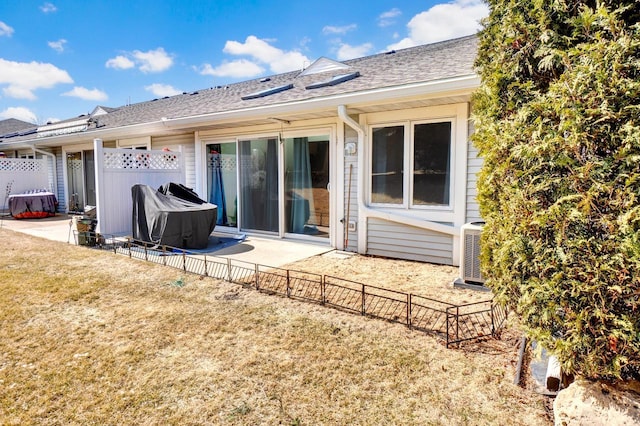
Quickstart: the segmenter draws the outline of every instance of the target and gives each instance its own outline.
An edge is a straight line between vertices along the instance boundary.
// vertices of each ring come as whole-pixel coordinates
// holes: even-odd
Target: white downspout
[[[357,132],[358,136],[357,155],[357,181],[356,190],[357,194],[358,216],[357,233],[358,231],[358,253],[365,254],[367,250],[367,216],[365,212],[368,208],[364,201],[365,176],[364,171],[364,154],[365,130],[347,114],[345,105],[339,105],[337,110],[339,118],[347,125]],[[346,222],[350,219],[346,217]],[[345,222],[345,227],[349,224]]]
[[[399,214],[385,212],[370,208],[366,204],[364,196],[366,185],[365,163],[364,158],[365,130],[347,114],[345,105],[339,105],[337,110],[339,118],[347,125],[356,131],[358,135],[357,160],[358,158],[357,194],[358,216],[358,253],[366,254],[367,247],[367,218],[372,217],[403,224],[454,236],[459,236],[459,227],[445,225],[438,223],[419,219]]]
[[[59,198],[58,190],[57,171],[57,167],[56,158],[55,154],[44,151],[39,149],[34,146],[31,146],[35,157],[35,153],[39,153],[46,156],[50,157],[52,159],[53,171],[53,186],[51,189],[54,194],[55,194],[56,198]]]

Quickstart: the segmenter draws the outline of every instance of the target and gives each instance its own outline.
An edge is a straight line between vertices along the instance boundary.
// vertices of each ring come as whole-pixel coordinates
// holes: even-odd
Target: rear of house
[[[307,240],[337,248],[366,254],[452,265],[459,263],[461,225],[480,219],[475,196],[475,176],[481,164],[469,139],[472,129],[469,118],[471,93],[480,83],[472,68],[478,43],[473,36],[340,62],[321,57],[306,69],[116,108],[97,107],[90,115],[39,127],[36,133],[3,139],[2,146],[17,152],[31,149],[52,155],[56,163],[57,193],[64,209],[70,211],[97,204],[113,180],[104,179],[105,151],[135,150],[135,155],[179,152],[181,167],[177,179],[220,208],[216,230],[261,234],[281,238]],[[161,172],[129,162],[118,165],[139,177]],[[124,229],[110,229],[113,233],[131,233]],[[117,188],[127,194],[130,188]],[[126,217],[130,212],[118,212]]]

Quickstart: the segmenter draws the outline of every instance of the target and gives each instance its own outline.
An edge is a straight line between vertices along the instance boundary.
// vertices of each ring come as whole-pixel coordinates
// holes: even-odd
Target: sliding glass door
[[[216,226],[237,227],[237,209],[238,205],[237,192],[237,169],[236,142],[229,142],[207,145],[207,170],[208,194],[208,201],[213,204],[218,205]]]
[[[330,135],[308,136],[304,135],[298,137],[241,139],[237,142],[213,143],[206,146],[207,166],[208,201],[218,206],[217,226],[226,226],[245,231],[258,231],[276,234],[280,236],[298,236],[328,238],[330,232],[329,153]]]
[[[284,201],[285,229],[287,233],[309,235],[328,238],[329,234],[329,136],[318,136],[316,137],[304,137],[288,138],[284,140],[285,162],[285,190]]]
[[[279,201],[278,144],[276,138],[262,138],[264,139],[241,140],[239,144],[240,152],[240,166],[239,170],[240,176],[240,225],[242,229],[275,232],[279,232]]]

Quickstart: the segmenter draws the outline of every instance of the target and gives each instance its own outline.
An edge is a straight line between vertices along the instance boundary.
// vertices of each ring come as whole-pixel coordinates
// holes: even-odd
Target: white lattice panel
[[[15,159],[4,158],[0,160],[0,172],[31,172],[38,173],[43,172],[45,168],[45,164],[42,160],[30,159]]]
[[[67,166],[69,171],[82,171],[82,160],[76,159],[72,159],[74,160],[70,160],[67,162]]]
[[[235,155],[227,155],[213,154],[209,154],[208,165],[209,170],[219,167],[223,171],[236,171],[237,163]]]
[[[105,170],[180,170],[180,157],[181,153],[177,152],[155,151],[126,150],[116,149],[104,149],[104,166]]]
[[[0,197],[10,194],[19,194],[29,190],[40,189],[52,190],[53,187],[49,179],[49,169],[47,166],[47,160],[43,159],[10,159],[2,158],[0,161]],[[0,206],[1,210],[7,206]]]

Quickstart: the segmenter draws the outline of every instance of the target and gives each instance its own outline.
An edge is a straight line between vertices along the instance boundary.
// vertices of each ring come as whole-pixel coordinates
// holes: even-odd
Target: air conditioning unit
[[[482,286],[485,280],[480,271],[480,238],[484,222],[474,222],[465,224],[461,228],[461,247],[460,270],[460,277],[454,283],[455,285],[464,284],[469,284]]]

